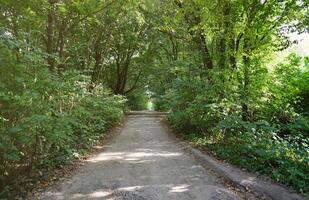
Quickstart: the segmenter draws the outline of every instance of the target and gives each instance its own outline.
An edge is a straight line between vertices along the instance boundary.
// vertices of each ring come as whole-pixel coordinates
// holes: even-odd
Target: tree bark
[[[200,30],[199,30],[196,32],[189,31],[189,34],[195,38],[195,40],[194,40],[198,46],[198,48],[200,52],[202,57],[203,67],[206,69],[212,69],[213,67],[213,63],[209,50],[207,46],[206,39],[202,31]],[[199,16],[197,16],[193,13],[186,13],[185,16],[185,21],[191,26],[195,26],[200,24],[201,22],[201,20]],[[179,0],[175,0],[174,2],[180,9],[184,8],[184,4],[183,2]],[[192,17],[193,15],[193,19]]]
[[[209,50],[206,43],[206,39],[203,34],[199,33],[200,37],[199,38],[199,43],[200,51],[202,55],[203,63],[204,68],[207,69],[212,69],[213,67],[213,63],[210,55]]]
[[[102,65],[102,51],[100,47],[101,40],[101,36],[100,36],[96,39],[94,47],[94,56],[95,62],[93,70],[91,76],[91,81],[96,84],[100,78],[100,76]]]
[[[54,70],[55,66],[54,65],[54,60],[53,56],[54,50],[54,25],[55,11],[54,4],[57,2],[54,0],[49,0],[49,7],[47,19],[46,32],[47,37],[46,46],[46,50],[48,55],[47,60],[50,70]]]

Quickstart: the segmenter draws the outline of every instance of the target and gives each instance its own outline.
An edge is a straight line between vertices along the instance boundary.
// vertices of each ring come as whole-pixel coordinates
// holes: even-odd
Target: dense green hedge
[[[263,87],[259,89],[252,87],[252,99],[250,103],[250,111],[247,121],[242,116],[242,102],[237,91],[237,87],[230,84],[225,87],[220,80],[212,77],[212,85],[202,79],[189,80],[184,78],[176,80],[172,89],[165,97],[166,104],[170,109],[168,120],[175,131],[202,148],[205,148],[220,158],[252,171],[256,171],[262,174],[268,175],[277,181],[292,186],[301,192],[307,193],[309,189],[309,175],[308,171],[309,163],[309,128],[308,106],[307,92],[309,84],[308,58],[302,59],[292,54],[286,61],[275,66],[272,72],[263,75],[267,81],[259,82]],[[223,94],[224,98],[219,96]]]
[[[137,90],[132,93],[130,93],[126,96],[127,100],[128,98],[127,105],[130,110],[147,110],[148,108],[148,104],[149,98],[145,90],[140,90],[142,89],[138,90]]]
[[[90,78],[81,74],[77,71],[69,70],[61,74],[53,72],[47,69],[42,58],[45,55],[37,54],[29,54],[18,58],[18,63],[15,56],[12,52],[12,41],[8,40],[1,40],[0,47],[1,47],[0,58],[1,63],[0,72],[0,178],[1,194],[9,193],[9,184],[15,181],[19,174],[28,175],[34,170],[42,168],[52,168],[66,163],[77,157],[100,139],[108,128],[118,122],[122,116],[125,102],[122,96],[113,95],[110,91],[99,85],[95,87],[89,87],[90,83]]]
[[[190,141],[195,145],[210,152],[219,158],[227,161],[247,169],[251,171],[255,171],[261,174],[268,175],[274,180],[280,182],[293,186],[301,192],[308,193],[308,183],[309,179],[308,172],[308,138],[302,135],[292,136],[288,139],[284,139],[278,136],[277,131],[266,122],[264,121],[260,121],[253,123],[245,122],[240,119],[234,119],[230,121],[228,126],[223,125],[220,130],[219,128],[216,135],[208,135],[191,132],[185,132],[177,131],[182,137]],[[306,122],[305,126],[298,124],[298,129],[302,129],[308,132],[308,122]],[[173,125],[175,118],[176,117],[171,114],[169,118]]]

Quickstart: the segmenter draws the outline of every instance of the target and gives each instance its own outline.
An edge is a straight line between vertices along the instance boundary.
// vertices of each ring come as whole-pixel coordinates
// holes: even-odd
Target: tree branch
[[[124,94],[126,94],[130,92],[135,89],[139,79],[142,73],[142,71],[140,71],[136,79],[135,80],[135,81],[131,88],[123,93]]]

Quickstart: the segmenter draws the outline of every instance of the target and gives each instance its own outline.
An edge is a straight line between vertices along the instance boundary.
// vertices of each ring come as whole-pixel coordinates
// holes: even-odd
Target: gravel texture
[[[56,199],[54,200],[81,199],[134,200],[152,200],[156,199],[173,200],[187,200],[191,199],[206,200],[231,200],[242,199],[234,191],[227,188],[211,173],[204,168],[191,154],[185,151],[186,146],[170,137],[160,122],[162,115],[148,115],[145,113],[141,115],[137,114],[132,115],[128,115],[128,119],[121,132],[108,143],[104,151],[93,156],[87,160],[85,165],[78,169],[71,178],[51,187],[41,194],[40,199]]]

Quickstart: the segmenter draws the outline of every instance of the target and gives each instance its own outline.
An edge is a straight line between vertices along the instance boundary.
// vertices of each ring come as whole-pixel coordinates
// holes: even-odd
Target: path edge
[[[258,178],[256,174],[244,171],[228,163],[220,161],[215,158],[204,151],[199,150],[196,146],[178,137],[169,126],[169,124],[165,118],[162,122],[164,127],[170,135],[178,141],[185,144],[184,150],[194,156],[201,164],[205,168],[213,170],[216,174],[225,179],[234,185],[245,189],[257,195],[268,199],[279,200],[304,200],[307,198],[300,196],[295,190],[286,187],[277,183],[272,182],[259,177]]]
[[[102,133],[103,134],[104,132],[104,136],[98,141],[98,143],[93,145],[86,154],[77,159],[72,161],[72,163],[65,165],[62,169],[58,169],[61,172],[59,173],[64,175],[60,178],[62,179],[52,180],[46,179],[42,180],[42,183],[49,183],[42,187],[38,186],[35,187],[24,197],[20,199],[31,200],[37,200],[41,199],[46,191],[51,188],[56,188],[58,183],[60,185],[64,183],[65,181],[74,176],[77,172],[79,170],[83,167],[88,160],[100,153],[106,151],[108,144],[110,143],[120,134],[128,120],[128,117],[124,112],[123,115],[119,121],[115,124]],[[55,173],[58,170],[54,169]]]
[[[284,187],[274,183],[260,179],[255,175],[253,173],[245,172],[233,166],[231,166],[226,163],[220,163],[210,156],[193,147],[191,145],[187,145],[185,150],[189,152],[197,159],[202,162],[203,166],[209,168],[213,169],[216,173],[223,177],[227,179],[234,184],[241,187],[248,188],[255,193],[257,193],[270,198],[274,200],[303,200],[305,199],[290,189]]]

